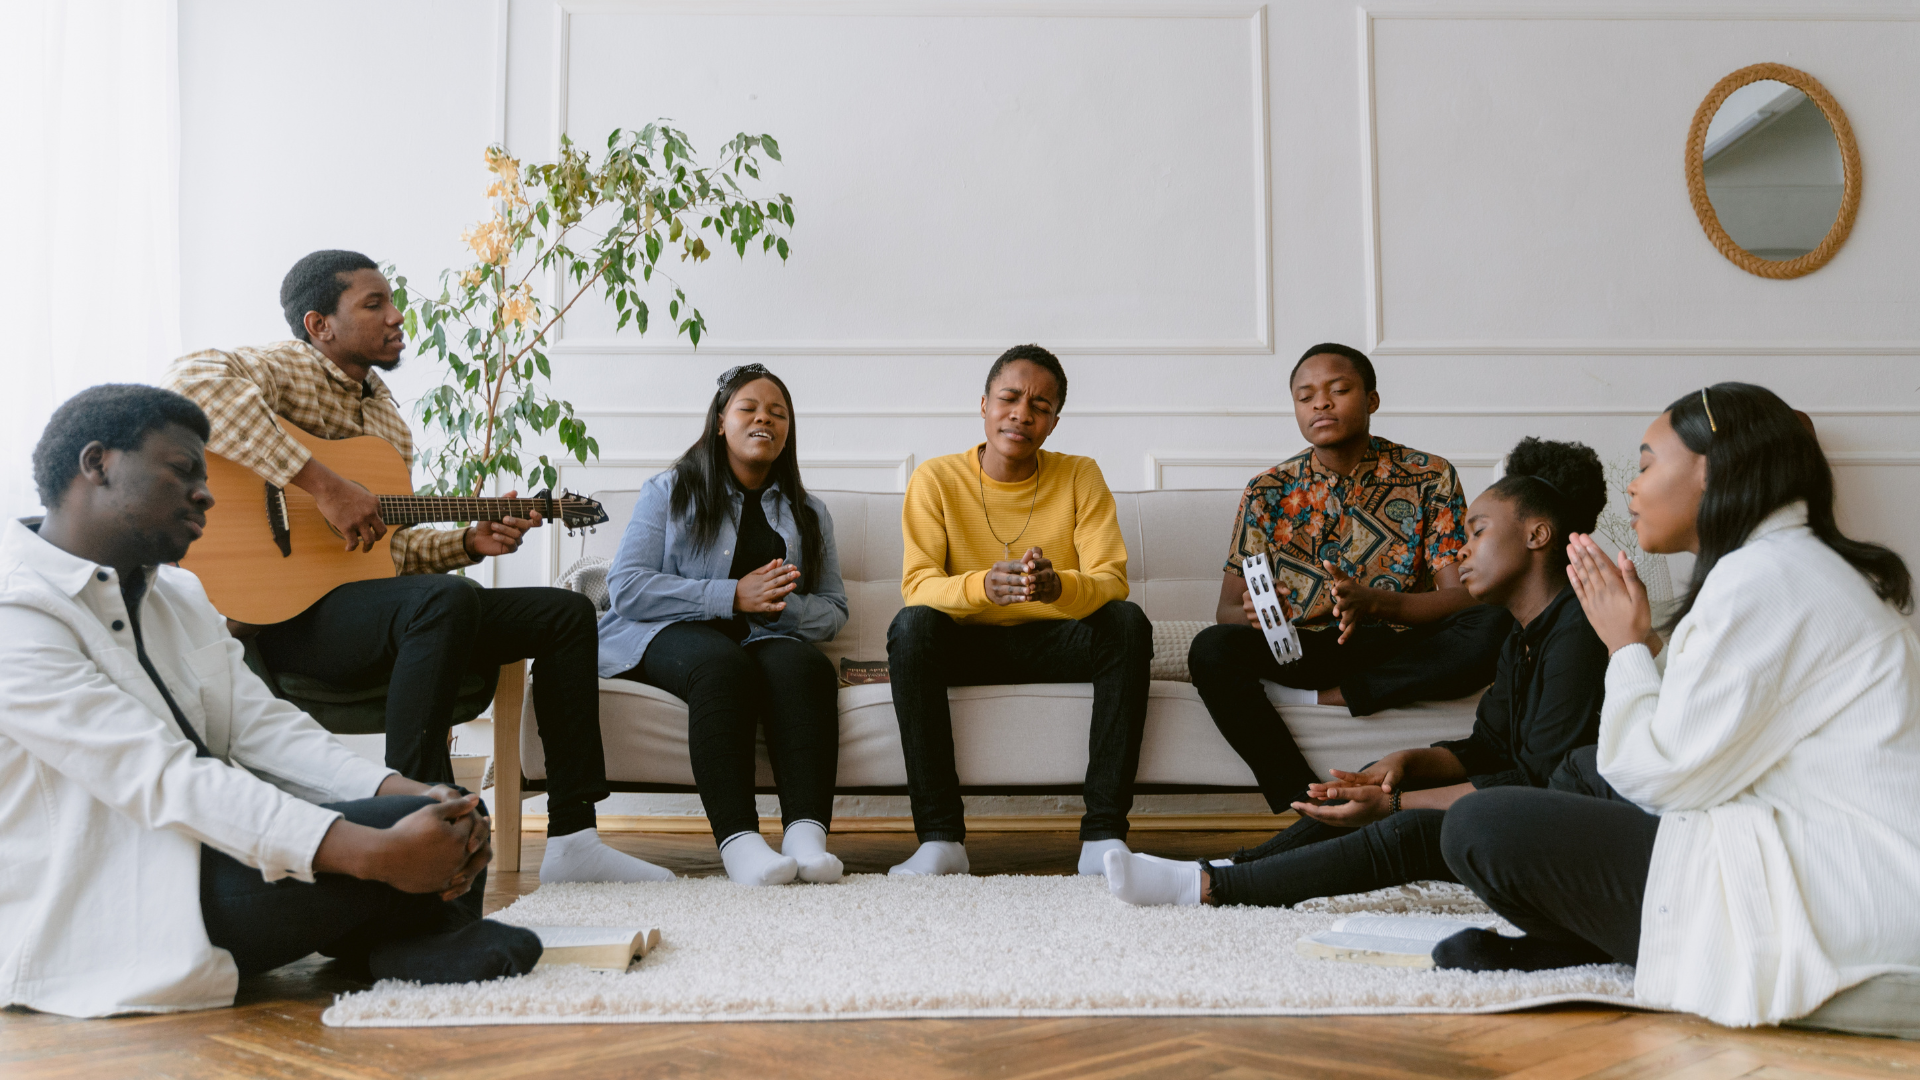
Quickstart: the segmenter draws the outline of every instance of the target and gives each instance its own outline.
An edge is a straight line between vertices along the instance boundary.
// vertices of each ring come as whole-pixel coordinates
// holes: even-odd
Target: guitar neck
[[[422,496],[378,496],[382,520],[390,526],[399,527],[431,523],[489,521],[499,521],[507,517],[528,518],[536,511],[549,520],[558,516],[559,499]]]

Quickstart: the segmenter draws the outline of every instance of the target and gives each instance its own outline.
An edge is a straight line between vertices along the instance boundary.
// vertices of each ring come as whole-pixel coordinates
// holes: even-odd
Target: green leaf
[[[776,240],[776,247],[779,256],[783,262],[788,258],[789,248],[787,241],[783,238]]]
[[[780,149],[778,144],[772,136],[763,134],[760,138],[762,146],[770,159],[777,161],[782,161]]]

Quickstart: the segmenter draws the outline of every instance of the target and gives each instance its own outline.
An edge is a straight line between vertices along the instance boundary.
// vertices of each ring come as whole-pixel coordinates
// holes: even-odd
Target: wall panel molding
[[[1387,21],[1489,21],[1806,22],[1903,23],[1920,22],[1920,11],[1871,9],[1747,11],[1641,8],[1569,10],[1565,9],[1411,8],[1357,7],[1361,106],[1363,255],[1368,352],[1378,356],[1530,355],[1543,356],[1642,355],[1650,356],[1920,356],[1920,340],[1871,341],[1661,340],[1608,337],[1559,340],[1457,339],[1434,340],[1396,339],[1387,336],[1380,203],[1377,74],[1375,40],[1376,23]]]
[[[1232,468],[1250,477],[1279,463],[1273,456],[1256,453],[1186,454],[1174,453],[1148,454],[1145,458],[1145,489],[1150,490],[1168,490],[1168,470]],[[1483,469],[1496,467],[1504,454],[1484,453],[1436,453],[1458,469]]]
[[[1245,22],[1253,97],[1250,139],[1255,177],[1252,220],[1254,335],[1250,337],[1139,339],[1050,339],[1048,348],[1063,355],[1271,355],[1274,349],[1270,88],[1266,3],[1199,0],[1193,3],[1131,3],[1126,0],[1052,0],[1031,4],[1008,2],[965,3],[958,0],[646,0],[559,0],[554,7],[551,86],[552,126],[547,145],[551,160],[558,159],[560,138],[568,131],[573,19],[576,14],[629,13],[687,16],[767,16],[857,19],[917,17],[990,18],[1224,20]],[[938,338],[879,340],[730,340],[709,336],[698,350],[705,355],[758,355],[929,356],[994,354],[1005,347],[1002,339]],[[694,347],[677,339],[650,341],[640,338],[567,338],[563,319],[548,353],[557,356],[618,355],[694,355]],[[549,274],[549,295],[560,299],[567,294],[562,274]],[[505,90],[499,96],[504,129]]]
[[[1575,405],[1382,407],[1373,415],[1386,418],[1537,418],[1612,417],[1651,418],[1664,410],[1665,404],[1639,406],[1581,406]],[[1211,419],[1293,417],[1292,408],[1190,408],[1139,406],[1072,408],[1062,419],[1204,418]],[[962,419],[979,417],[977,409],[871,409],[805,410],[808,419],[872,420]],[[698,420],[706,415],[703,409],[583,409],[576,412],[579,417],[600,420]],[[1814,417],[1900,418],[1920,416],[1920,406],[1828,406],[1803,409]]]

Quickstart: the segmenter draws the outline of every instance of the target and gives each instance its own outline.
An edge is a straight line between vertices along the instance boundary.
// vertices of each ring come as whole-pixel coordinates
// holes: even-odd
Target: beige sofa
[[[952,696],[958,774],[968,793],[1058,793],[1075,791],[1085,776],[1091,691],[1090,684],[1037,684],[954,688]],[[1154,621],[1213,620],[1226,541],[1239,492],[1228,490],[1116,493],[1117,510],[1128,550],[1131,597]],[[851,615],[846,626],[823,650],[831,659],[885,660],[887,629],[901,605],[901,494],[819,491],[832,516]],[[1154,681],[1137,781],[1142,792],[1189,793],[1255,790],[1252,772],[1219,734],[1190,682]],[[603,678],[600,682],[601,720],[609,779],[617,791],[692,791],[685,706],[679,699],[647,685]],[[1315,770],[1358,766],[1392,750],[1465,735],[1471,726],[1477,696],[1457,701],[1425,704],[1358,719],[1337,707],[1288,706],[1282,711],[1299,746]],[[863,685],[840,689],[841,740],[837,783],[843,793],[903,793],[906,777],[888,685]],[[636,499],[637,490],[595,492],[612,520],[596,532],[565,540],[565,563],[590,555],[612,559]],[[525,790],[543,789],[546,770],[531,695],[525,695],[518,744]],[[509,799],[508,774],[497,795],[503,844],[517,832],[518,795]],[[511,734],[496,731],[497,765],[506,772]],[[758,780],[770,792],[772,772],[762,751]],[[510,713],[513,688],[505,687],[495,713]]]

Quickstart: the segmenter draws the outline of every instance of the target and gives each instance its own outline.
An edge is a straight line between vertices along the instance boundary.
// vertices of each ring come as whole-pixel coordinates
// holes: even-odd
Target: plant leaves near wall
[[[600,451],[572,404],[547,393],[553,372],[547,352],[560,321],[581,298],[593,294],[611,302],[619,316],[616,333],[631,323],[640,334],[648,332],[648,307],[640,291],[659,271],[671,291],[669,310],[676,332],[696,347],[708,329],[703,315],[660,260],[674,246],[680,263],[700,264],[713,254],[699,233],[709,227],[743,257],[754,240],[786,261],[791,237],[772,234],[794,228],[793,200],[784,194],[750,196],[732,177],[741,172],[758,181],[760,155],[780,162],[779,145],[771,136],[739,134],[725,144],[711,164],[702,165],[687,135],[661,120],[634,131],[615,129],[606,139],[607,154],[598,162],[563,135],[558,161],[526,166],[496,145],[485,150],[494,214],[463,234],[475,261],[441,271],[438,297],[419,296],[393,266],[386,267],[409,343],[440,363],[444,380],[419,398],[415,407],[427,431],[421,465],[429,478],[421,494],[482,495],[498,481],[553,487],[559,470],[545,453],[528,463],[523,457],[523,440],[551,435],[570,458],[583,463]]]

